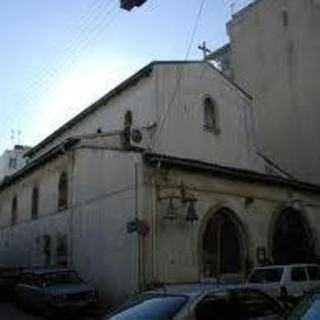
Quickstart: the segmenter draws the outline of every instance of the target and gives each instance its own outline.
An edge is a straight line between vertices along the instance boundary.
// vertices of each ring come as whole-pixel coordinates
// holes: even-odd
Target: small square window
[[[10,158],[9,161],[9,168],[14,169],[18,168],[17,167],[17,159],[15,158]]]

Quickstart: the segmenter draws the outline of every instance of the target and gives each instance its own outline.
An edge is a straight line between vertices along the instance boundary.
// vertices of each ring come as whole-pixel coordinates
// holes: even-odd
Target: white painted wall
[[[36,251],[35,238],[49,234],[52,238],[52,263],[55,264],[56,240],[59,235],[67,234],[69,242],[70,264],[90,283],[98,288],[103,300],[113,303],[122,300],[137,290],[141,281],[182,282],[198,281],[201,277],[199,244],[201,231],[207,216],[222,207],[227,207],[234,211],[248,231],[250,241],[249,246],[251,259],[255,262],[255,251],[258,245],[269,248],[270,233],[270,221],[291,199],[299,199],[308,204],[306,211],[317,240],[320,233],[319,209],[320,205],[319,195],[259,184],[234,181],[202,174],[189,173],[175,170],[171,172],[147,168],[142,165],[140,155],[128,152],[82,148],[69,152],[47,163],[0,193],[0,260],[2,264],[19,265],[43,264],[44,258],[42,251]],[[187,206],[176,201],[179,217],[177,221],[170,222],[163,219],[168,203],[162,196],[177,192],[182,184],[186,185],[188,193],[192,193],[198,200],[195,206],[200,220],[192,225],[184,220]],[[138,216],[149,224],[150,233],[140,243],[136,233],[128,234],[125,226],[136,217],[135,170],[136,163],[138,170]],[[59,175],[63,171],[68,171],[70,187],[68,209],[58,213],[57,202],[57,188]],[[40,219],[31,221],[31,191],[34,184],[40,185]],[[10,227],[11,201],[14,194],[18,194],[18,207],[19,217],[17,225]],[[249,209],[244,207],[245,197],[251,197],[255,200]],[[139,268],[144,276],[139,276]]]
[[[96,133],[97,128],[107,131],[123,129],[124,115],[127,110],[131,110],[133,114],[133,127],[142,129],[145,137],[141,145],[149,150],[170,155],[195,159],[224,165],[264,171],[263,165],[255,154],[255,137],[253,112],[250,100],[216,70],[212,68],[206,63],[196,62],[198,63],[163,63],[155,64],[154,69],[150,76],[141,80],[114,98],[105,106],[101,107],[42,149],[36,156],[41,154],[68,137],[92,133]],[[221,133],[216,135],[203,129],[203,99],[205,95],[210,95],[217,103]],[[157,123],[156,129],[146,129],[151,123]]]
[[[258,183],[251,184],[244,182],[224,179],[206,175],[176,170],[162,171],[158,169],[148,175],[154,176],[155,184],[150,177],[147,183],[150,188],[154,188],[156,207],[156,212],[150,207],[149,212],[155,213],[155,218],[149,218],[155,234],[150,234],[146,240],[146,246],[151,243],[152,237],[156,237],[154,256],[147,250],[149,260],[154,260],[155,269],[149,268],[148,273],[151,281],[171,283],[185,283],[196,282],[202,280],[201,267],[201,238],[208,220],[221,208],[227,208],[233,211],[247,233],[248,237],[248,251],[250,261],[257,265],[256,249],[263,246],[267,251],[267,256],[272,262],[272,251],[273,223],[282,210],[287,207],[292,199],[299,199],[304,203],[302,210],[312,230],[316,245],[316,254],[320,256],[320,222],[319,218],[320,208],[320,195],[299,191],[294,191],[290,188],[269,186]],[[187,205],[183,205],[177,197],[182,183],[186,188],[186,192],[194,196],[197,200],[195,207],[200,220],[191,224],[185,221]],[[164,220],[168,204],[166,197],[175,194],[174,204],[178,218],[174,221]],[[255,200],[246,208],[245,197],[251,197]]]
[[[35,265],[44,265],[45,259],[41,244],[38,250],[36,244],[36,237],[51,236],[52,265],[57,264],[56,253],[57,238],[62,235],[67,235],[69,259],[70,266],[74,268],[89,282],[99,289],[101,298],[111,303],[115,302],[138,289],[138,244],[136,234],[128,234],[126,229],[127,223],[135,219],[135,163],[141,161],[139,155],[123,152],[90,149],[86,148],[75,150],[48,163],[0,193],[0,258],[1,264],[26,266]],[[69,182],[69,206],[67,210],[58,211],[57,195],[59,175],[64,171],[68,172]],[[40,188],[39,219],[31,220],[31,207],[32,189],[35,184]],[[11,226],[11,201],[16,194],[18,199],[18,222],[15,226]]]
[[[158,86],[156,105],[160,106],[157,120],[158,126],[153,141],[152,147],[155,152],[186,158],[199,160],[222,165],[263,171],[262,164],[255,154],[255,136],[253,111],[250,100],[216,70],[206,63],[193,63],[195,64],[169,65],[160,65],[155,67],[156,79]],[[206,95],[210,96],[216,103],[220,133],[216,134],[204,129],[204,111],[203,100]]]
[[[138,243],[136,234],[128,234],[126,229],[127,223],[135,219],[135,163],[141,159],[138,155],[122,152],[83,149],[77,151],[74,175],[74,195],[75,207],[73,211],[73,254],[75,266],[99,289],[104,301],[115,302],[138,289]]]

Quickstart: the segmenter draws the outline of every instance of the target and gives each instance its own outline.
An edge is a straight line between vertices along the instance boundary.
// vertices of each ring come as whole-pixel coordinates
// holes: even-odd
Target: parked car
[[[26,268],[20,267],[19,267],[0,266],[0,297],[3,298],[12,298],[15,286],[21,280],[21,276],[22,276],[25,269]]]
[[[94,288],[84,283],[75,271],[67,269],[46,269],[37,268],[39,269],[30,270],[25,272],[21,281],[17,285],[15,289],[15,293],[17,301],[22,306],[35,311],[39,311],[47,315],[62,311],[67,312],[71,311],[74,312],[87,307],[96,303],[96,293]]]
[[[287,320],[316,320],[320,319],[320,288],[317,288],[305,296],[305,297],[295,308],[290,314],[290,315]]]
[[[248,287],[259,289],[277,298],[284,298],[288,297],[299,298],[301,297],[314,288],[320,285],[320,266],[313,264],[295,264],[291,265],[278,265],[255,268],[249,277],[247,283]]]
[[[164,320],[226,320],[230,319],[245,320],[254,319],[267,320],[276,320],[285,318],[285,311],[277,301],[264,293],[256,289],[244,288],[220,288],[198,284],[200,285],[171,286],[161,289],[147,292],[137,296],[104,317],[103,320]]]

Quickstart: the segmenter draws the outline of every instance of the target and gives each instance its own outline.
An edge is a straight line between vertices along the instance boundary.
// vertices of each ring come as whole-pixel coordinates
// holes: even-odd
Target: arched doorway
[[[314,258],[314,245],[312,240],[312,236],[310,228],[306,219],[301,212],[293,208],[287,208],[281,212],[276,221],[275,224],[272,242],[272,251],[274,263],[279,264],[286,264],[297,263],[312,262]]]
[[[246,244],[244,240],[244,231],[237,219],[236,220],[235,215],[230,209],[221,209],[210,218],[206,225],[202,240],[203,264],[203,276],[207,278],[216,278],[224,274],[241,274],[244,270],[246,254]]]

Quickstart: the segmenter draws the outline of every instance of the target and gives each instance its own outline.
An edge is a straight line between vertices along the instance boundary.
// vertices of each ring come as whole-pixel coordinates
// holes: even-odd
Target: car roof
[[[197,283],[193,284],[188,284],[170,285],[166,285],[160,288],[144,292],[144,294],[156,294],[181,295],[185,295],[189,297],[196,297],[204,294],[211,293],[220,293],[232,291],[236,290],[237,291],[242,291],[249,290],[260,291],[248,287],[244,284],[240,285],[228,285],[210,284]]]
[[[25,271],[26,274],[30,273],[36,275],[38,275],[51,274],[56,273],[73,272],[73,270],[66,268],[37,268],[33,269],[29,269]]]
[[[265,270],[269,269],[284,268],[301,267],[315,266],[319,267],[319,265],[310,263],[301,263],[299,264],[278,265],[273,265],[257,267],[253,270]]]

